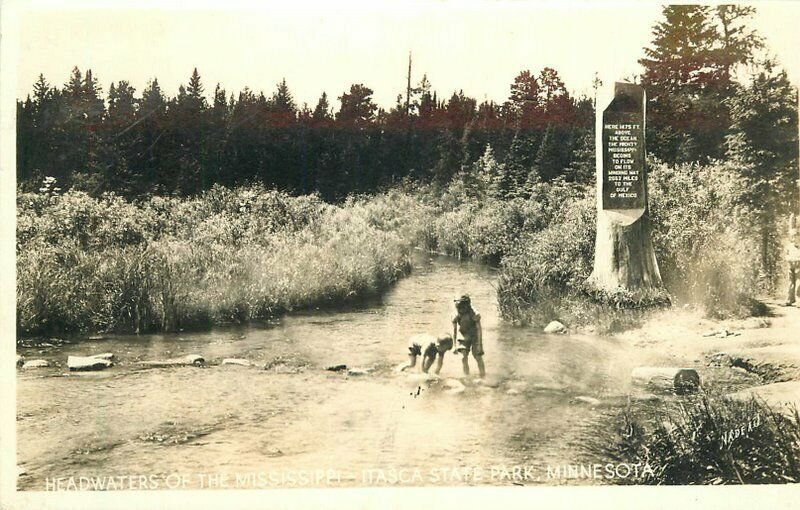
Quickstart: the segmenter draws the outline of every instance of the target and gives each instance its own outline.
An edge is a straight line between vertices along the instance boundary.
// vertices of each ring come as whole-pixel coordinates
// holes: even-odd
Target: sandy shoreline
[[[674,366],[695,368],[700,373],[704,386],[735,396],[757,395],[773,405],[784,407],[788,403],[800,407],[800,308],[781,306],[780,300],[764,299],[770,311],[767,316],[742,319],[720,320],[705,318],[701,311],[687,308],[674,308],[655,313],[639,328],[620,333],[615,337],[629,342],[635,348],[657,350],[674,360]]]

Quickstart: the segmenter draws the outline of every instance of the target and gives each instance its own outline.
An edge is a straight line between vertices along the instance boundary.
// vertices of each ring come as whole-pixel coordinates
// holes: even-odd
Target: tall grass
[[[800,481],[800,416],[795,408],[789,413],[781,413],[754,397],[746,401],[702,393],[694,399],[685,400],[651,411],[644,409],[623,411],[617,418],[615,436],[606,446],[596,445],[599,453],[616,461],[648,464],[654,471],[639,479],[628,479],[626,483],[639,483],[663,485],[710,484],[742,484],[795,483]]]
[[[17,279],[17,328],[21,335],[76,331],[144,331],[207,327],[213,324],[270,317],[294,309],[350,300],[380,291],[408,271],[410,250],[423,240],[429,209],[407,194],[390,192],[369,198],[353,199],[340,206],[328,205],[314,196],[294,197],[257,186],[232,190],[216,187],[199,198],[185,199],[157,197],[134,205],[111,194],[95,199],[77,191],[60,194],[18,194]]]
[[[621,293],[599,302],[585,292],[584,283],[592,269],[596,218],[594,189],[557,180],[533,185],[521,195],[500,196],[497,190],[479,180],[468,185],[458,178],[446,187],[410,185],[370,197],[352,197],[340,205],[328,205],[315,196],[294,197],[258,186],[230,190],[217,186],[197,198],[155,197],[133,204],[111,194],[95,199],[79,192],[18,193],[18,330],[23,334],[63,331],[170,330],[265,317],[299,308],[352,299],[381,290],[409,269],[409,249],[418,246],[459,257],[471,257],[499,267],[498,301],[503,318],[519,323],[544,322],[557,318],[566,323],[593,323],[608,332],[637,322],[641,316],[621,309],[632,307]],[[740,316],[760,312],[755,296],[759,294],[758,253],[752,222],[752,207],[741,199],[746,194],[735,168],[725,164],[670,167],[652,161],[649,177],[653,243],[667,290],[679,303],[697,303],[712,317]]]

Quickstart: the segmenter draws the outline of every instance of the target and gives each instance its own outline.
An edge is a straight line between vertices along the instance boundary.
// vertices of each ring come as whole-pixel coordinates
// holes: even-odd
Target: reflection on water
[[[643,355],[611,339],[581,336],[545,336],[532,329],[515,328],[499,323],[492,271],[479,265],[425,257],[418,261],[413,274],[396,285],[379,303],[360,309],[296,314],[268,328],[232,328],[203,333],[127,336],[47,348],[19,349],[26,358],[41,357],[61,364],[52,368],[18,372],[18,462],[25,472],[18,482],[21,489],[44,490],[46,477],[156,475],[175,473],[246,473],[330,469],[340,470],[341,485],[363,485],[364,470],[385,469],[433,470],[468,466],[527,465],[544,466],[603,461],[582,450],[580,438],[597,433],[610,409],[624,405],[627,376]],[[406,340],[413,333],[449,331],[454,297],[468,292],[482,317],[488,377],[485,385],[467,379],[463,391],[446,381],[424,382],[420,377],[394,373],[392,367],[406,360]],[[118,364],[105,372],[77,374],[66,372],[67,355],[114,352]],[[210,366],[142,369],[137,361],[176,357],[192,353],[202,354]],[[438,484],[511,483],[508,479],[479,481],[443,476],[405,482],[416,485]],[[461,377],[460,359],[448,352],[441,376],[448,380]],[[323,370],[326,366],[339,364],[373,369],[368,375],[354,376]],[[246,358],[256,366],[218,365],[223,358]],[[574,399],[581,395],[602,400],[595,407]],[[293,486],[296,482],[281,480],[272,485]],[[565,483],[561,480],[543,480],[539,483]]]

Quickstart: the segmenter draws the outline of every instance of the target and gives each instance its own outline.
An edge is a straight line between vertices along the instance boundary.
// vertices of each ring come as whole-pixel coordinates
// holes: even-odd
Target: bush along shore
[[[428,239],[429,246],[458,257],[471,257],[500,267],[498,290],[499,307],[504,319],[519,324],[545,324],[555,318],[567,324],[591,327],[603,333],[625,329],[640,323],[650,310],[669,303],[696,306],[711,317],[724,318],[764,314],[764,306],[755,299],[773,283],[763,277],[756,207],[747,201],[747,184],[738,177],[741,170],[732,163],[714,163],[702,167],[691,164],[670,166],[656,160],[649,161],[650,216],[653,227],[653,242],[666,289],[633,301],[624,293],[599,296],[585,286],[593,266],[596,218],[596,188],[557,179],[546,183],[534,181],[504,193],[499,165],[488,151],[471,172],[457,176],[441,196]],[[429,197],[427,203],[437,202]]]
[[[218,186],[194,198],[151,198],[134,204],[110,193],[95,199],[82,192],[60,192],[46,186],[38,193],[19,193],[17,217],[17,328],[20,336],[76,332],[139,332],[205,328],[215,324],[269,318],[291,310],[354,300],[379,292],[410,270],[410,250],[420,242],[425,208],[409,196],[396,192],[373,196],[368,199],[353,198],[340,205],[328,205],[315,196],[296,197],[254,186],[231,190]]]
[[[274,317],[291,310],[351,301],[379,292],[410,270],[410,251],[416,247],[491,264],[499,268],[498,299],[502,318],[517,324],[542,324],[554,319],[608,333],[638,324],[651,303],[623,303],[625,295],[599,300],[584,287],[593,265],[596,210],[594,187],[559,180],[503,186],[504,170],[488,149],[469,172],[461,172],[446,186],[406,184],[375,195],[350,198],[339,204],[327,204],[316,195],[294,196],[257,186],[229,189],[219,186],[192,198],[153,197],[132,203],[111,193],[94,198],[79,191],[60,192],[50,180],[36,193],[18,193],[17,216],[17,328],[21,336],[71,332],[170,331]],[[696,304],[712,317],[738,317],[761,313],[756,297],[764,288],[759,276],[759,244],[752,232],[751,212],[741,199],[746,192],[734,169],[724,163],[700,168],[689,165],[672,167],[652,161],[650,176],[650,213],[654,227],[653,241],[667,290],[678,304]]]

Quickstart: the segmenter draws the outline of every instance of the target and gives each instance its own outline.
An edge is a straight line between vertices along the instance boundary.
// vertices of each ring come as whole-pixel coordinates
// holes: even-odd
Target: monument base
[[[596,301],[617,306],[621,308],[638,308],[654,306],[665,306],[671,303],[670,297],[663,286],[650,235],[650,224],[648,216],[640,213],[634,214],[628,211],[598,211],[598,217],[594,269],[584,286],[584,291]]]

